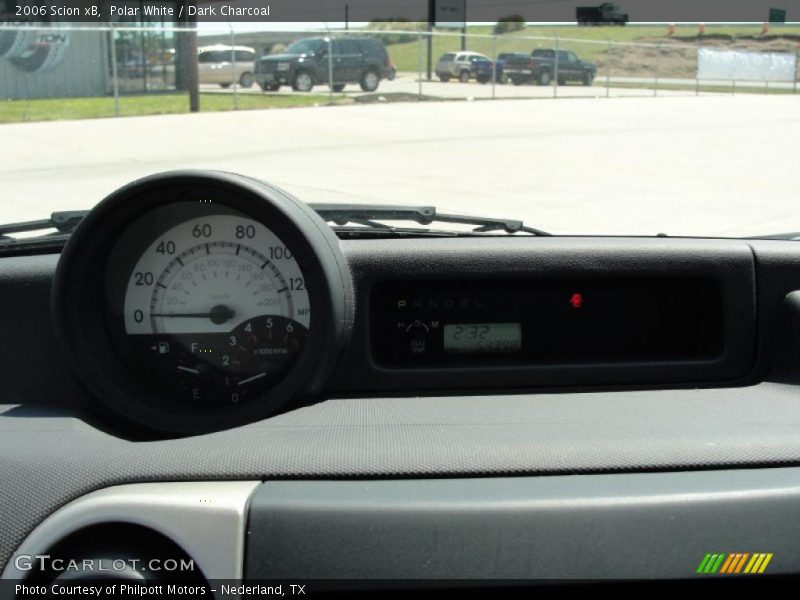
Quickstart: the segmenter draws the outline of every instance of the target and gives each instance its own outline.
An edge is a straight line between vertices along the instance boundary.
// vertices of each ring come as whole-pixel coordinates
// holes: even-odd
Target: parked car
[[[394,78],[396,70],[382,42],[374,38],[362,37],[345,37],[332,40],[325,38],[310,38],[297,41],[290,45],[282,54],[264,56],[256,62],[255,78],[264,91],[276,91],[283,85],[291,85],[295,91],[307,92],[312,90],[315,85],[328,83],[332,72],[332,89],[337,92],[342,91],[347,84],[359,83],[363,91],[373,92],[377,89],[381,80]],[[332,56],[327,55],[330,47]]]
[[[569,81],[578,81],[587,86],[592,85],[597,70],[596,65],[590,62],[581,60],[571,51],[548,49],[534,49],[530,56],[517,55],[507,59],[504,68],[505,75],[513,84],[518,85],[528,82],[535,82],[541,85],[549,85],[557,74],[558,84],[562,85]]]
[[[492,60],[485,58],[477,57],[471,63],[471,70],[472,74],[478,82],[484,84],[491,81],[494,73],[495,81],[500,82],[501,73]]]
[[[490,60],[487,56],[476,52],[468,51],[462,51],[460,52],[446,53],[440,57],[435,67],[435,75],[443,82],[448,82],[451,78],[455,78],[464,83],[475,77],[472,63],[477,59]]]
[[[254,80],[254,64],[256,53],[254,48],[242,46],[213,45],[198,48],[198,75],[200,83],[213,84],[218,84],[225,89],[235,83],[246,88],[252,87]]]

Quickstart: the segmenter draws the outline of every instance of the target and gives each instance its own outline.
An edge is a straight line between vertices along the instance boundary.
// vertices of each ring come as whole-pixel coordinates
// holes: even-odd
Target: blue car
[[[475,57],[471,63],[471,75],[480,83],[484,84],[492,80],[493,68],[493,61],[486,58]],[[502,72],[498,65],[495,76],[497,82],[501,82],[501,76]]]

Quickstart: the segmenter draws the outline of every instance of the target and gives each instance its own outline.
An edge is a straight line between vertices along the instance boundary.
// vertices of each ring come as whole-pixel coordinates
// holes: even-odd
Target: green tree
[[[525,21],[522,15],[510,15],[505,17],[500,18],[495,25],[493,31],[497,35],[523,30],[525,27]]]

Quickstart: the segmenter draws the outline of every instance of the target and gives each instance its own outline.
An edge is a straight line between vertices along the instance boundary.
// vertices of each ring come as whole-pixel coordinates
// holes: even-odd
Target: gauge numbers
[[[197,404],[237,403],[252,398],[281,378],[296,360],[304,348],[311,317],[309,297],[303,272],[287,246],[271,231],[261,223],[237,215],[219,214],[192,219],[170,229],[153,241],[136,263],[127,285],[123,313],[126,333],[134,353],[141,357],[143,366],[185,400]]]

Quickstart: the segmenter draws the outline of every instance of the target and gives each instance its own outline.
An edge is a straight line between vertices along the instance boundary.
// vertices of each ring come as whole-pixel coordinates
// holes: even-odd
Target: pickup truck
[[[483,84],[490,82],[492,79],[494,69],[494,76],[497,83],[503,84],[507,83],[507,77],[504,70],[506,61],[513,56],[520,56],[526,59],[528,58],[528,54],[508,53],[500,53],[494,63],[488,58],[477,58],[472,61],[472,66],[471,71],[477,81]]]
[[[557,75],[557,83],[562,85],[569,81],[577,81],[587,86],[592,85],[597,69],[595,64],[581,60],[573,52],[569,51],[542,48],[533,50],[529,56],[523,55],[516,55],[508,58],[504,65],[504,76],[515,85],[531,82],[535,82],[541,85],[549,85]]]
[[[594,7],[576,7],[576,18],[578,25],[586,26],[589,25],[617,25],[624,26],[628,21],[628,13],[622,13],[616,4],[612,3],[604,3]]]

